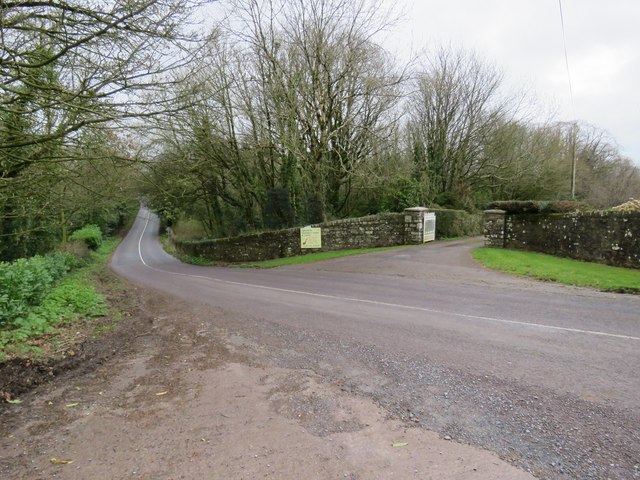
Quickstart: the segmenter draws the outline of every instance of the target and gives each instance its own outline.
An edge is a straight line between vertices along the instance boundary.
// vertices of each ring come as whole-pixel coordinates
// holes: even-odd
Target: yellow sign
[[[321,235],[321,228],[313,227],[305,227],[300,229],[301,249],[312,248],[322,248]]]

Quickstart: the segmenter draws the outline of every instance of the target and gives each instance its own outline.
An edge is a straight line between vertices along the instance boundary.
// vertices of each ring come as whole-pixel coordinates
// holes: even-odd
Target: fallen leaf
[[[51,463],[57,465],[73,464],[73,460],[67,459],[57,459],[56,457],[52,457],[50,460]]]
[[[167,394],[169,392],[167,391],[162,391],[164,392],[159,392],[154,395],[158,396],[163,396]]]
[[[397,442],[392,444],[392,447],[396,448],[403,447],[408,445],[408,442]]]
[[[12,399],[14,400],[8,399],[6,399],[6,402],[10,404],[21,404],[22,402],[21,400],[17,399]]]
[[[75,403],[70,403],[65,405],[65,407],[69,408],[78,406],[80,404],[77,402],[73,402]]]
[[[53,405],[53,402],[52,401],[48,401],[47,404],[48,405]]]

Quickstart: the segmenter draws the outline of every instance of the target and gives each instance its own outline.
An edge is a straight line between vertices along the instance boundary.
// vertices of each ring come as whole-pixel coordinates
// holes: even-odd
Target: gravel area
[[[407,358],[383,350],[373,345],[364,345],[352,340],[336,337],[325,332],[294,329],[258,319],[236,326],[236,331],[264,347],[258,351],[260,361],[287,368],[312,370],[326,381],[336,383],[345,391],[373,400],[393,417],[439,433],[441,437],[481,447],[497,453],[501,458],[543,479],[617,479],[624,480],[640,478],[640,417],[637,411],[594,402],[486,375],[479,376],[469,371],[448,368],[434,363],[426,356],[422,358]]]
[[[296,332],[212,307],[190,305],[160,294],[141,290],[135,293],[139,305],[120,326],[120,331],[102,338],[104,343],[116,351],[87,368],[68,369],[55,373],[50,380],[21,395],[22,404],[0,405],[0,478],[87,480],[92,478],[160,480],[205,478],[220,479],[335,479],[530,480],[534,477],[488,452],[420,428],[419,423],[377,405],[368,394],[362,394],[335,369],[324,369],[309,355],[316,353],[307,342],[320,337],[298,336]]]

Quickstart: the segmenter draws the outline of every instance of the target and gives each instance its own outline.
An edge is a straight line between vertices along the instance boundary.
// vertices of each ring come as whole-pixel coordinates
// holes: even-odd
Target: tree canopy
[[[127,200],[142,195],[169,220],[186,216],[199,221],[208,236],[232,235],[246,230],[306,224],[334,218],[399,209],[417,204],[472,209],[500,199],[558,200],[574,196],[599,208],[619,204],[640,191],[640,169],[620,154],[614,140],[601,130],[582,122],[532,121],[522,107],[522,98],[506,93],[501,71],[471,51],[443,47],[424,52],[404,66],[383,48],[380,38],[393,24],[394,14],[379,0],[229,0],[225,17],[196,28],[191,19],[203,4],[198,0],[59,0],[27,2],[0,2],[0,259],[47,251],[84,223],[115,223]],[[572,188],[573,164],[577,183]]]
[[[92,191],[94,202],[110,196],[110,191],[103,189],[105,178],[119,176],[114,167],[129,168],[128,153],[123,139],[117,132],[119,128],[131,126],[133,120],[152,116],[175,109],[175,98],[165,93],[178,91],[168,88],[176,82],[174,73],[191,61],[197,38],[189,29],[188,16],[197,4],[186,0],[55,1],[0,1],[1,48],[0,53],[0,255],[9,256],[30,254],[49,247],[54,240],[53,229],[64,237],[65,224],[75,215],[65,210],[67,204],[77,206],[80,198],[69,199],[81,190]]]

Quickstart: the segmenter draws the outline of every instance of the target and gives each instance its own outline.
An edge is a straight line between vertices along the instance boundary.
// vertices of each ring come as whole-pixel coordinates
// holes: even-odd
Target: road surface
[[[393,415],[439,433],[443,437],[483,447],[544,478],[640,478],[640,298],[518,279],[479,267],[469,254],[478,242],[442,242],[306,265],[267,270],[202,267],[183,264],[162,251],[158,238],[158,219],[142,208],[133,227],[113,257],[112,270],[131,281],[194,302],[210,304],[251,318],[244,334],[259,341],[279,366],[310,369],[348,391],[372,399]]]

